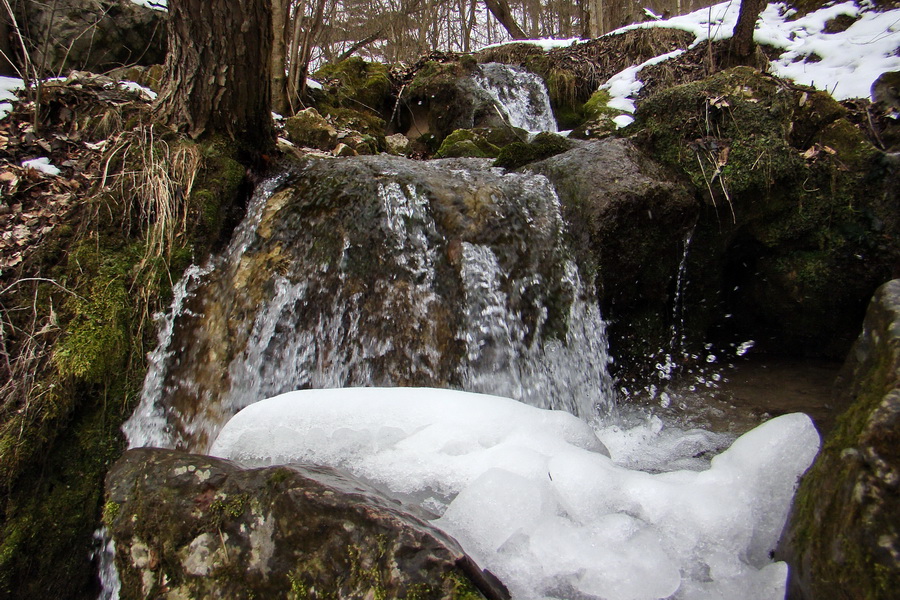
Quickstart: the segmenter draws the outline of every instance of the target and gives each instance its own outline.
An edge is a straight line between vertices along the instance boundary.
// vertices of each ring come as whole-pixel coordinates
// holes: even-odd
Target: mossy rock
[[[545,132],[541,132],[530,142],[515,142],[503,148],[493,166],[512,170],[533,162],[551,157],[564,152],[572,148],[573,144],[570,140],[556,134]]]
[[[572,129],[571,137],[577,139],[600,139],[616,132],[619,126],[612,120],[621,115],[621,111],[606,106],[611,99],[607,90],[601,89],[595,92],[587,102],[583,105],[581,113],[583,117],[582,122]]]
[[[405,105],[399,116],[403,118],[402,129],[410,128],[407,136],[432,135],[435,139],[424,144],[433,152],[437,150],[444,139],[457,129],[467,129],[500,119],[490,98],[474,84],[470,77],[475,65],[464,61],[452,61],[448,62],[428,61],[417,72],[405,89],[402,98]],[[412,117],[412,123],[405,122]]]
[[[327,117],[340,129],[344,129],[378,137],[384,137],[386,126],[384,119],[370,112],[349,108],[324,105],[320,106],[321,114]]]
[[[107,469],[125,447],[120,427],[134,407],[145,374],[147,352],[156,342],[150,315],[163,310],[171,298],[172,284],[193,260],[201,261],[223,236],[245,182],[247,168],[237,162],[235,144],[222,139],[206,139],[199,145],[173,133],[158,132],[155,148],[142,143],[136,152],[127,148],[107,164],[109,175],[141,169],[138,157],[147,153],[157,156],[183,149],[200,155],[199,170],[191,175],[194,190],[184,201],[184,227],[164,250],[148,251],[146,224],[130,188],[113,186],[111,191],[79,199],[64,221],[47,234],[47,240],[22,264],[24,282],[3,292],[4,306],[33,305],[35,317],[47,325],[39,337],[44,358],[37,362],[18,392],[29,410],[13,410],[19,401],[10,396],[0,418],[0,484],[5,489],[0,519],[0,598],[38,599],[60,594],[75,598],[95,596],[96,565],[91,564],[92,534],[99,526],[102,506],[102,480]]]
[[[326,65],[314,73],[313,78],[326,84],[324,103],[331,106],[369,111],[378,116],[390,105],[392,86],[388,67],[381,63],[366,61],[358,57],[352,57],[338,63]]]
[[[849,349],[868,297],[890,274],[897,252],[896,232],[886,236],[885,222],[895,229],[895,210],[888,207],[894,194],[878,159],[879,153],[845,116],[845,109],[825,95],[785,83],[748,67],[735,67],[702,80],[666,89],[644,100],[636,111],[636,139],[652,154],[687,178],[707,205],[699,220],[687,271],[707,274],[692,281],[687,302],[720,307],[721,313],[734,315],[727,321],[712,316],[709,310],[688,311],[688,327],[712,332],[726,343],[755,338],[758,349],[838,358]]]
[[[509,597],[500,582],[481,571],[453,540],[364,483],[329,467],[278,466],[260,469],[242,469],[225,460],[165,450],[145,448],[128,451],[110,471],[107,481],[108,501],[118,506],[110,522],[124,597],[206,598],[211,597],[246,598],[415,598],[421,600],[468,600]],[[166,580],[165,588],[158,583],[158,574]]]
[[[285,120],[285,130],[287,138],[292,142],[300,146],[315,148],[322,150],[330,150],[335,146],[337,139],[337,131],[315,108],[308,108]]]
[[[488,141],[486,137],[472,130],[456,130],[445,139],[433,157],[438,158],[452,158],[465,157],[488,158],[496,158],[501,151],[499,147]]]
[[[803,479],[795,496],[786,528],[778,549],[777,558],[791,563],[788,598],[818,598],[835,597],[871,600],[893,597],[900,586],[900,498],[897,493],[897,481],[900,470],[900,427],[900,280],[892,280],[878,289],[868,309],[862,331],[838,378],[835,399],[845,411],[839,416],[834,430],[826,439],[817,461]]]
[[[833,122],[821,129],[814,138],[815,142],[835,152],[835,156],[848,168],[853,169],[863,168],[871,162],[879,152],[866,140],[861,131],[846,119],[841,119]]]
[[[814,137],[821,129],[838,120],[847,116],[848,111],[827,92],[809,89],[810,90],[797,93],[797,108],[792,121],[793,125],[790,135],[791,145],[803,151],[807,150],[814,141]]]

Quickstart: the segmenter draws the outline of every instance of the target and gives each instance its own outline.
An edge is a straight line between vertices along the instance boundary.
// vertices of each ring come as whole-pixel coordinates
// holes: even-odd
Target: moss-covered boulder
[[[754,339],[759,350],[835,357],[843,356],[855,337],[868,298],[879,284],[889,278],[898,260],[896,169],[890,157],[879,152],[845,116],[844,109],[822,93],[786,83],[748,67],[737,67],[698,81],[663,90],[643,101],[636,112],[637,140],[645,149],[688,179],[703,204],[687,265],[687,305],[707,308],[687,311],[687,327],[725,343]]]
[[[4,490],[0,504],[0,598],[27,600],[52,597],[80,599],[97,596],[94,531],[99,527],[104,473],[125,448],[120,427],[135,405],[146,370],[147,353],[157,342],[149,316],[165,309],[171,299],[173,283],[193,260],[200,261],[229,234],[248,170],[236,160],[236,146],[223,140],[192,141],[149,122],[149,106],[133,94],[104,88],[93,78],[79,73],[76,85],[56,81],[45,85],[41,144],[69,135],[73,144],[52,147],[51,160],[65,169],[65,176],[32,181],[13,189],[6,184],[3,201],[22,206],[26,215],[33,204],[47,220],[22,221],[21,227],[37,234],[17,265],[5,263],[0,274],[0,302],[4,359],[0,364],[0,486]],[[33,119],[33,111],[19,103],[3,121],[16,130]],[[2,172],[22,160],[13,138],[0,162]],[[3,235],[17,223],[4,214]],[[66,152],[78,140],[78,156]],[[101,146],[107,139],[116,139],[115,145]],[[51,212],[64,201],[65,210]]]
[[[503,126],[503,118],[498,113],[490,96],[474,83],[471,76],[476,66],[473,60],[461,59],[443,62],[433,60],[423,64],[406,87],[401,97],[404,107],[400,112],[401,128],[412,139],[429,136],[428,144],[436,150],[442,141],[455,130],[486,126]]]
[[[337,144],[337,129],[330,123],[314,108],[308,108],[285,120],[285,130],[287,138],[296,145],[330,151]]]
[[[791,564],[788,598],[807,600],[833,598],[872,600],[894,597],[900,586],[900,427],[900,280],[893,280],[878,289],[869,307],[861,334],[849,355],[838,381],[837,401],[848,408],[839,418],[835,429],[827,439],[819,458],[800,484],[779,550],[780,557]]]
[[[388,67],[381,63],[369,62],[357,57],[352,57],[343,61],[321,67],[313,76],[316,80],[325,83],[324,98],[320,103],[334,108],[347,108],[359,111],[366,111],[374,115],[379,116],[392,105],[391,100],[392,84]]]
[[[516,169],[530,163],[556,155],[571,149],[573,145],[571,141],[557,134],[542,132],[528,142],[521,141],[513,142],[502,149],[493,165],[511,170]]]
[[[513,142],[526,139],[527,133],[522,130],[517,131],[511,128],[477,128],[475,129],[464,129],[455,131],[446,138],[434,156],[438,158],[472,157],[479,158],[496,158],[501,153],[501,147]],[[516,136],[519,132],[521,137]]]
[[[128,451],[109,471],[104,519],[116,545],[116,562],[122,583],[121,597],[125,600],[144,598],[316,598],[347,597],[445,599],[509,598],[505,588],[489,573],[481,571],[456,542],[427,523],[422,512],[412,513],[358,479],[330,468],[298,465],[245,470],[225,460],[159,449],[141,449]]]

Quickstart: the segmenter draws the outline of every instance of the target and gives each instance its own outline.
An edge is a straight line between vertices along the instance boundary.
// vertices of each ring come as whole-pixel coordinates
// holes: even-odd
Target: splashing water
[[[131,447],[150,445],[204,452],[229,417],[249,404],[293,389],[413,385],[457,388],[507,396],[539,407],[565,410],[588,419],[611,410],[613,394],[607,368],[605,325],[562,241],[563,225],[558,198],[547,180],[539,175],[503,174],[479,161],[457,161],[449,171],[442,163],[416,163],[385,157],[370,157],[342,163],[362,172],[346,175],[348,184],[369,186],[356,197],[322,214],[314,207],[319,169],[333,176],[329,162],[312,164],[293,188],[277,190],[285,176],[262,185],[249,206],[248,215],[227,250],[204,267],[191,267],[177,287],[169,313],[160,322],[159,346],[153,353],[139,408],[124,427]],[[459,197],[469,198],[467,207],[458,205]]]
[[[480,66],[473,77],[476,84],[489,94],[511,125],[532,132],[557,132],[557,126],[551,107],[548,93],[543,81],[540,77],[521,68],[499,63],[486,63]]]

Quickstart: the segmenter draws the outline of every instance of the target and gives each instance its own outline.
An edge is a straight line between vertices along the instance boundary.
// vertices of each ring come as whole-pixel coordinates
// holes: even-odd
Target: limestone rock
[[[788,598],[809,600],[835,598],[866,599],[894,597],[900,586],[900,278],[879,287],[869,307],[861,335],[856,342],[838,379],[838,398],[849,405],[826,442],[819,458],[800,484],[778,554],[792,566]]]
[[[480,570],[462,551],[456,542],[368,485],[331,468],[297,465],[248,470],[221,459],[161,449],[140,449],[128,451],[108,472],[106,521],[116,545],[116,561],[122,582],[121,598],[412,598],[504,598],[509,596],[494,576]]]
[[[404,155],[408,152],[410,145],[410,140],[405,135],[398,133],[386,137],[386,149],[388,153],[395,155]]]
[[[556,187],[576,250],[582,254],[578,262],[596,265],[597,287],[604,317],[609,320],[610,346],[617,352],[616,363],[625,363],[627,356],[639,357],[667,342],[670,308],[682,242],[697,217],[699,207],[686,189],[626,139],[608,138],[603,140],[587,142],[572,150],[531,165],[529,169],[547,176]]]
[[[299,112],[295,116],[285,119],[285,130],[287,138],[296,145],[330,151],[336,146],[337,131],[315,108],[308,108]]]
[[[125,65],[150,65],[163,63],[166,55],[166,12],[150,9],[126,0],[61,0],[52,3],[26,2],[16,3],[19,23],[27,31],[40,33],[32,38],[31,58],[35,65],[43,65],[50,73],[66,73],[70,68],[101,73]]]

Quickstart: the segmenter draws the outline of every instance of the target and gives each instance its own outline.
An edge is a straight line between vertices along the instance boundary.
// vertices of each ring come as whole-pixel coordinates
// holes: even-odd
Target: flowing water
[[[414,386],[456,389],[508,397],[542,408],[564,410],[591,422],[597,431],[621,425],[602,418],[615,408],[605,330],[593,290],[572,258],[556,193],[549,181],[540,175],[507,173],[478,158],[418,162],[395,157],[379,156],[329,160],[311,159],[259,185],[229,246],[203,266],[191,266],[176,287],[167,314],[158,315],[158,347],[153,351],[139,406],[124,428],[130,447],[155,446],[207,453],[221,428],[237,411],[260,400],[296,389]],[[667,438],[634,438],[642,431],[659,434],[659,419],[653,429],[637,427],[613,438],[639,448],[640,462],[622,465],[649,471],[708,468],[708,452],[722,450],[733,438],[695,431],[676,431]],[[512,125],[533,131],[556,131],[546,94],[534,94],[534,76],[503,65],[482,65],[475,80],[499,102]],[[117,598],[110,543],[100,536],[104,598]],[[685,576],[684,590],[715,588],[707,576],[675,570],[670,584]],[[675,301],[671,352],[682,350],[679,328],[683,307]],[[679,299],[687,282],[685,267],[691,236],[687,236],[677,281]],[[735,579],[734,589],[743,589],[744,580]],[[567,544],[569,554],[582,546]],[[766,559],[749,571],[766,567]]]
[[[421,163],[390,157],[360,157],[336,166],[332,161],[313,161],[305,168],[264,183],[253,198],[246,218],[228,249],[204,267],[191,267],[177,286],[168,314],[160,317],[159,347],[152,353],[140,405],[124,428],[131,447],[149,445],[205,452],[222,424],[240,409],[256,401],[295,389],[409,385],[446,387],[512,397],[535,406],[565,410],[588,419],[612,408],[604,325],[591,290],[585,286],[565,244],[559,202],[552,187],[542,176],[501,173],[484,161],[464,160]],[[337,177],[339,181],[326,198],[316,196]]]
[[[548,93],[542,79],[538,76],[521,68],[499,63],[487,63],[479,66],[473,77],[475,83],[492,98],[510,125],[532,132],[557,132],[557,126],[552,111]]]

